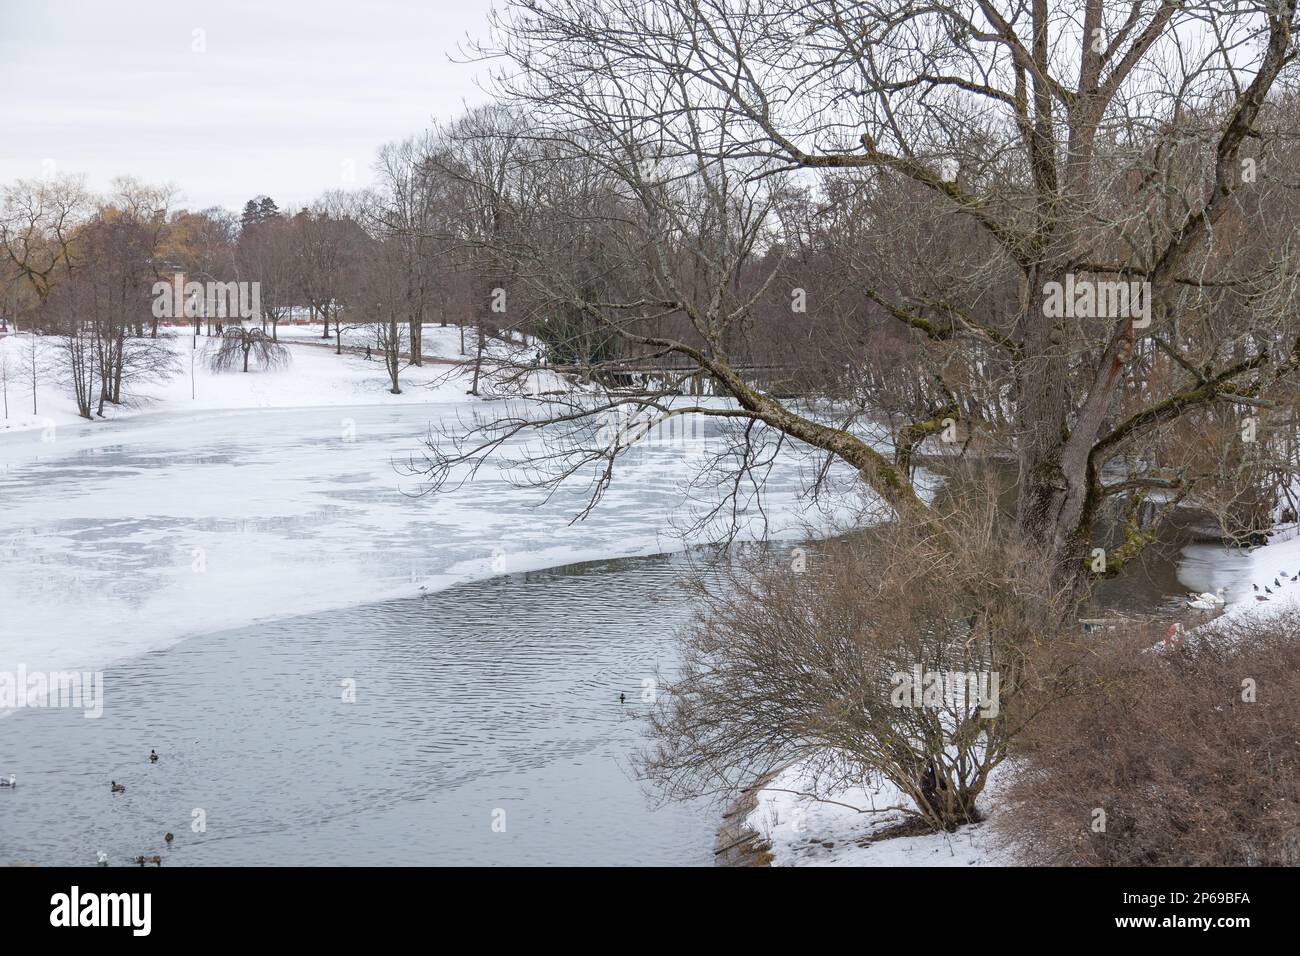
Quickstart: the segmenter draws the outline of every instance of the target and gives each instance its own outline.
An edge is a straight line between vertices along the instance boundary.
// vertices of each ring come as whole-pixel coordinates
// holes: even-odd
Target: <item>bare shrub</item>
[[[219,346],[210,359],[210,367],[215,372],[232,370],[242,363],[242,372],[249,372],[250,356],[264,369],[273,369],[289,364],[289,353],[286,347],[266,335],[260,328],[248,327],[233,327],[224,330]]]
[[[1021,704],[1023,686],[1044,681],[1042,666],[1062,667],[1052,647],[1069,604],[1049,588],[1049,567],[1030,561],[1006,533],[991,497],[948,515],[941,531],[918,532],[900,523],[815,547],[805,572],[787,565],[748,568],[733,575],[725,588],[704,591],[699,619],[682,635],[683,669],[651,717],[656,743],[644,766],[671,796],[735,790],[767,772],[798,760],[813,775],[823,794],[865,778],[888,779],[911,800],[905,811],[932,828],[949,829],[980,819],[974,805],[992,770],[1006,757],[1009,744],[1034,714]],[[986,694],[938,694],[935,674],[951,679],[963,674],[984,675]],[[905,690],[917,674],[930,691],[917,700]]]
[[[1152,649],[1149,633],[1115,634],[1091,656],[1074,694],[1054,707],[1020,740],[1007,806],[998,823],[1026,863],[1061,865],[1295,865],[1300,862],[1300,614],[1260,622],[1214,623],[1209,631]]]

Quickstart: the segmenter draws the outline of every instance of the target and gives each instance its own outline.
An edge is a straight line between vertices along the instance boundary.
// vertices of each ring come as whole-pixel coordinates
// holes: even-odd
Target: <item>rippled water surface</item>
[[[674,664],[673,631],[689,613],[681,585],[693,569],[687,557],[661,557],[586,564],[462,585],[437,593],[199,637],[115,666],[105,675],[105,714],[90,720],[73,710],[21,710],[0,721],[0,771],[19,776],[18,789],[0,791],[0,862],[91,864],[101,848],[118,865],[137,855],[163,854],[165,865],[244,864],[702,864],[710,862],[716,813],[704,804],[657,806],[633,775],[632,756],[644,745],[642,682]],[[192,830],[195,809],[206,817],[206,833]],[[343,702],[348,680],[355,682],[355,703]],[[126,784],[125,794],[110,795],[110,779]],[[146,760],[151,747],[162,756],[156,765]],[[177,836],[169,849],[161,838],[168,830]],[[502,810],[506,832],[492,829]]]

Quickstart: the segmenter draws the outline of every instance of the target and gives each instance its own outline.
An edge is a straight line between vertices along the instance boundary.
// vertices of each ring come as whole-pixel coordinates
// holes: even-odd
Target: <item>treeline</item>
[[[269,334],[298,307],[323,324],[327,339],[351,324],[371,327],[397,392],[404,362],[421,363],[423,324],[452,322],[470,331],[476,393],[487,343],[495,337],[538,339],[552,368],[640,405],[704,387],[738,400],[752,419],[849,462],[893,505],[915,508],[910,482],[920,452],[955,433],[961,447],[1022,459],[1022,521],[1047,514],[1071,526],[1049,536],[1073,568],[1086,553],[1097,513],[1121,508],[1134,532],[1109,550],[1107,572],[1119,569],[1148,543],[1143,514],[1193,500],[1217,513],[1230,533],[1253,534],[1294,504],[1297,342],[1295,224],[1300,218],[1297,100],[1281,90],[1249,105],[1251,136],[1234,141],[1232,169],[1224,169],[1223,136],[1235,136],[1244,106],[1221,94],[1189,96],[1172,114],[1153,108],[1141,82],[1122,89],[1098,117],[1067,114],[1052,136],[1087,135],[1088,153],[1067,174],[1082,177],[1065,195],[1066,152],[1051,175],[1035,168],[1016,113],[1002,117],[963,87],[938,106],[908,86],[872,88],[871,98],[917,115],[901,153],[843,138],[843,129],[876,128],[871,116],[792,114],[791,123],[836,144],[815,156],[766,126],[758,91],[678,81],[679,35],[645,10],[596,11],[614,25],[606,30],[558,9],[543,19],[498,18],[503,57],[518,68],[501,79],[498,100],[380,150],[373,189],[329,193],[295,213],[257,196],[242,211],[175,209],[171,192],[124,180],[108,197],[92,197],[73,179],[8,185],[0,211],[5,313],[51,331],[92,331],[70,368],[84,415],[122,399],[123,381],[159,370],[149,288],[179,270],[191,278],[261,283],[261,323]],[[1156,306],[1149,326],[1115,327],[1127,317],[1044,315],[1044,288],[1072,281],[1145,283]],[[890,462],[817,421],[791,419],[803,398],[832,403],[840,427],[884,424],[895,441]],[[786,38],[749,13],[714,10],[709,16],[765,39],[750,57],[783,62]],[[700,34],[689,48],[724,73],[737,52]],[[961,49],[1009,83],[1000,52],[966,36]],[[1245,18],[1240,27],[1267,36],[1271,21]],[[870,22],[894,43],[891,21]],[[986,92],[1000,111],[1017,101]],[[637,78],[615,80],[614,62]]]

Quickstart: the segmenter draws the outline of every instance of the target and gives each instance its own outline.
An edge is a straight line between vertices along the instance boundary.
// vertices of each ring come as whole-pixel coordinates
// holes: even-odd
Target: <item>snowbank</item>
[[[217,339],[191,336],[171,328],[160,333],[175,354],[179,373],[166,382],[140,384],[123,407],[105,406],[105,420],[115,420],[147,413],[411,403],[452,400],[464,395],[465,387],[453,367],[443,364],[404,368],[399,376],[403,394],[392,396],[383,361],[377,356],[368,361],[356,354],[335,355],[332,349],[319,347],[320,326],[281,328],[281,338],[290,348],[291,361],[288,367],[264,372],[253,365],[249,371],[211,372],[206,360]],[[40,430],[81,422],[62,373],[58,338],[23,334],[0,336],[0,363],[7,363],[7,418],[0,403],[0,435],[7,431]],[[430,326],[424,354],[458,360],[452,334],[457,331]],[[36,412],[32,410],[29,351],[34,345],[37,355]]]
[[[756,795],[756,806],[747,819],[747,826],[770,843],[774,866],[974,866],[1005,865],[1010,862],[1008,851],[995,836],[989,821],[997,811],[997,791],[1003,765],[994,770],[978,804],[985,821],[960,828],[955,832],[880,838],[883,832],[906,822],[908,817],[900,808],[910,804],[906,797],[886,780],[866,781],[852,788],[815,798],[815,784],[798,764],[784,769]]]
[[[1006,779],[1006,763],[994,771],[979,803],[985,822],[947,833],[879,838],[882,832],[908,819],[898,807],[907,805],[907,798],[887,781],[866,782],[846,790],[813,795],[815,784],[798,765],[786,769],[755,794],[755,808],[748,817],[747,826],[770,843],[774,866],[977,866],[1013,864],[1012,855],[989,824],[998,811],[999,782]],[[1250,549],[1224,549],[1207,562],[1203,557],[1192,576],[1196,590],[1227,589],[1227,608],[1217,620],[1246,621],[1294,609],[1300,601],[1300,533],[1294,525],[1279,529],[1267,545]],[[1213,629],[1213,620],[1201,629]]]
[[[1281,529],[1271,538],[1268,544],[1248,550],[1233,583],[1234,601],[1230,602],[1224,617],[1232,619],[1241,619],[1284,611],[1295,611],[1300,600],[1300,535],[1293,525]]]

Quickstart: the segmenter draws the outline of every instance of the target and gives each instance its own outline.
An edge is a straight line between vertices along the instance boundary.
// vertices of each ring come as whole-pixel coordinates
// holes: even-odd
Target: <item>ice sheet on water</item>
[[[682,511],[703,504],[689,501],[690,448],[649,447],[631,457],[600,508],[584,521],[570,524],[584,499],[582,483],[563,490],[545,505],[536,490],[520,489],[491,466],[459,490],[419,498],[420,480],[400,474],[392,465],[419,453],[431,419],[451,420],[464,411],[464,400],[449,404],[162,414],[129,421],[65,427],[52,445],[13,434],[0,443],[0,610],[0,670],[98,667],[194,635],[268,619],[385,599],[474,578],[595,558],[656,553],[679,549]],[[794,453],[779,459],[771,475],[766,530],[754,514],[750,533],[799,538],[810,523],[824,525],[832,516],[806,511],[798,499],[808,461]],[[345,417],[355,425],[346,439],[340,424]]]

